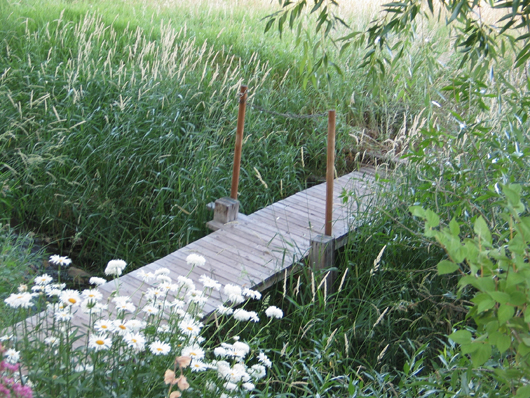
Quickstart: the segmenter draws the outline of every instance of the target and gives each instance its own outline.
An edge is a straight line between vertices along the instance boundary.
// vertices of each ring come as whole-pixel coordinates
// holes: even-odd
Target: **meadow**
[[[501,290],[504,282],[493,286],[459,282],[480,257],[482,276],[505,281],[509,262],[515,269],[528,259],[524,245],[513,237],[522,236],[529,178],[528,103],[526,71],[513,68],[515,45],[508,43],[495,62],[462,63],[462,55],[455,50],[455,33],[442,22],[422,19],[409,40],[407,54],[398,59],[389,47],[385,57],[386,73],[370,73],[375,70],[360,67],[368,50],[358,44],[341,51],[323,37],[312,37],[309,28],[304,42],[313,44],[316,59],[323,50],[339,65],[342,73],[308,72],[312,61],[290,30],[265,32],[264,17],[277,10],[275,4],[256,0],[225,1],[0,1],[0,222],[2,223],[0,296],[3,299],[15,291],[19,283],[32,284],[47,256],[30,250],[33,235],[51,244],[48,253],[72,257],[76,266],[102,277],[108,259],[124,258],[130,270],[144,265],[207,234],[205,223],[211,217],[206,204],[229,193],[239,85],[248,84],[249,94],[239,193],[243,213],[250,213],[321,180],[325,173],[326,118],[285,118],[253,108],[253,104],[283,114],[312,115],[334,108],[337,112],[337,173],[341,175],[367,161],[392,170],[390,177],[382,179],[369,214],[355,214],[363,223],[351,236],[335,265],[338,277],[332,294],[322,288],[322,275],[302,266],[281,285],[264,292],[262,302],[249,301],[244,308],[258,313],[272,305],[283,309],[284,318],[262,325],[206,324],[201,333],[209,350],[235,332],[257,352],[261,350],[272,360],[267,378],[257,380],[253,389],[242,389],[238,396],[513,396],[528,384],[524,345],[529,326],[523,322],[528,289],[521,280],[509,282],[519,293]],[[64,367],[51,368],[40,349],[13,343],[22,352],[21,363],[41,371],[30,372],[36,396],[77,396],[75,391],[91,391],[97,384],[101,396],[165,396],[164,373],[175,358],[156,358],[149,369],[147,357],[137,367],[125,367],[130,386],[118,368],[129,359],[126,355],[103,361],[103,354],[91,355],[92,363],[113,363],[115,368],[102,366],[84,380],[66,348],[56,353]],[[353,28],[362,29],[380,13],[379,2],[353,1],[340,8],[341,15]],[[488,235],[489,241],[478,240],[480,256],[461,258],[450,251],[463,236],[462,247],[472,247],[472,238]],[[208,377],[188,375],[192,386],[183,395],[207,396]],[[510,247],[506,258],[494,253],[494,248]],[[159,326],[155,321],[147,333],[154,340]],[[504,314],[487,328],[485,319]],[[0,320],[0,331],[10,323],[7,316]],[[522,244],[522,260],[512,265]],[[499,18],[485,9],[484,18]],[[1,313],[11,311],[2,300]]]

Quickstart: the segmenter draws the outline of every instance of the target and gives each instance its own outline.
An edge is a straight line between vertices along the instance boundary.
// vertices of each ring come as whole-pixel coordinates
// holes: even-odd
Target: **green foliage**
[[[19,235],[8,226],[4,225],[0,225],[0,313],[4,313],[6,306],[4,301],[11,293],[15,292],[18,286],[29,283],[36,271],[42,267],[42,263],[44,256],[42,249],[38,250],[34,248],[35,243],[31,235]],[[7,318],[3,316],[0,319],[0,330],[6,326]]]
[[[506,383],[511,382],[518,387],[517,396],[526,396],[527,387],[525,381],[530,376],[530,343],[529,312],[527,308],[530,302],[530,271],[528,250],[530,239],[530,218],[526,214],[526,207],[521,201],[522,185],[508,184],[501,187],[506,200],[499,204],[503,210],[498,214],[499,224],[490,226],[482,216],[476,217],[473,224],[473,237],[461,238],[458,222],[453,219],[448,226],[439,227],[439,219],[432,211],[417,207],[411,207],[412,214],[425,220],[425,235],[434,238],[446,251],[448,258],[438,264],[439,275],[459,271],[461,275],[458,282],[460,293],[473,291],[472,306],[468,316],[477,324],[477,329],[474,333],[464,328],[451,333],[448,337],[460,345],[462,354],[469,354],[474,367],[478,368],[488,362],[499,379]]]

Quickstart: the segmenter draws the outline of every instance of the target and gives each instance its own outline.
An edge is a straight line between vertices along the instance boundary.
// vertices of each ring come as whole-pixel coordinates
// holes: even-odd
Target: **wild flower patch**
[[[25,383],[31,383],[39,396],[121,396],[167,396],[173,398],[181,396],[239,396],[258,390],[267,383],[267,371],[272,365],[265,348],[258,345],[259,335],[284,314],[278,307],[266,308],[264,316],[244,309],[246,302],[262,298],[259,292],[233,285],[224,286],[205,274],[199,280],[203,287],[197,287],[190,278],[183,276],[172,277],[169,269],[161,268],[149,275],[144,272],[142,285],[132,294],[122,286],[117,278],[127,266],[124,260],[111,260],[107,266],[106,274],[115,276],[115,281],[104,284],[100,277],[91,280],[92,288],[80,292],[66,288],[48,275],[36,276],[32,288],[22,287],[5,300],[11,316],[29,315],[36,309],[46,309],[1,333],[12,348],[9,352],[16,353],[21,362]],[[224,335],[203,335],[205,307],[214,294],[227,302],[215,310],[212,316],[219,330],[230,331]],[[193,255],[187,259],[191,268],[206,261],[201,256]],[[255,335],[249,335],[250,323],[264,323]],[[70,262],[63,258],[62,263]]]

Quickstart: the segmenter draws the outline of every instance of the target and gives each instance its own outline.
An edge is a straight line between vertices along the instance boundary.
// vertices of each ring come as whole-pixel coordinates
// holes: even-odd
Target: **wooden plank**
[[[251,220],[254,221],[259,221],[260,224],[264,224],[269,226],[277,230],[281,234],[293,234],[296,236],[303,236],[308,233],[308,228],[290,224],[288,218],[281,215],[275,212],[269,206],[253,214]]]
[[[271,256],[271,263],[280,260],[280,261],[285,257],[284,250],[280,252],[275,250],[269,243],[271,238],[267,241],[264,239],[263,230],[256,231],[248,227],[248,224],[244,223],[239,224],[234,224],[223,227],[230,235],[245,237],[248,241],[254,242],[256,248],[260,250],[265,254]]]
[[[237,281],[243,280],[245,283],[259,279],[251,275],[246,271],[234,266],[233,264],[221,262],[219,260],[219,256],[215,254],[215,252],[210,249],[208,249],[203,246],[205,257],[211,266],[213,266],[218,271],[215,276],[216,280],[223,284],[229,284],[240,283]],[[191,280],[198,281],[200,276],[196,276],[199,274],[195,274],[195,276],[191,276]],[[205,272],[200,272],[200,275],[204,274],[209,275]]]
[[[308,235],[309,239],[314,235],[319,233],[315,226],[321,224],[319,225],[323,226],[323,221],[313,223],[313,228],[310,228],[311,219],[303,218],[303,216],[292,211],[292,208],[283,208],[283,209],[279,206],[275,206],[274,208],[270,207],[261,210],[260,212],[263,214],[268,214],[279,221],[283,221],[283,225],[287,225],[289,229],[296,228],[296,230],[301,229]]]
[[[223,243],[214,238],[208,241],[201,241],[201,246],[209,248],[212,252],[219,251],[223,251],[232,257],[232,261],[224,262],[226,266],[224,269],[224,273],[229,272],[234,275],[237,271],[240,275],[243,267],[244,267],[245,273],[254,279],[259,279],[267,275],[268,275],[268,270],[262,266],[262,263],[255,263],[253,257],[240,250],[234,250],[234,247]],[[235,275],[231,278],[236,279]]]
[[[205,265],[202,269],[204,269],[204,274],[213,278],[216,279],[218,275],[231,280],[237,279],[241,277],[241,271],[236,263],[235,265],[233,256],[228,253],[227,257],[220,255],[225,251],[206,245],[201,239],[198,244],[192,247],[196,253],[203,255],[207,261]],[[170,254],[173,256],[181,258],[185,260],[188,254],[181,250]],[[211,262],[212,258],[224,265],[221,273],[218,266],[216,267]],[[259,274],[253,273],[253,277],[259,277]]]
[[[249,216],[249,220],[246,224],[248,227],[256,231],[267,230],[273,234],[276,243],[279,247],[284,249],[289,248],[289,251],[296,253],[297,249],[302,241],[300,239],[297,235],[289,236],[292,234],[286,231],[282,228],[279,228],[278,225],[273,225],[274,221],[262,216],[257,212]]]
[[[306,243],[309,239],[309,231],[298,228],[291,227],[285,226],[282,220],[275,220],[262,214],[258,212],[252,215],[252,219],[260,228],[276,229],[281,237],[287,241],[290,241],[294,243],[296,247],[300,247],[305,248],[307,244]]]

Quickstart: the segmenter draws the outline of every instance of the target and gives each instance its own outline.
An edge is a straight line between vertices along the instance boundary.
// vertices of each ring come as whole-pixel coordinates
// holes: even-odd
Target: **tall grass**
[[[406,56],[398,60],[389,51],[387,74],[367,74],[359,66],[365,54],[364,48],[351,46],[339,59],[344,74],[303,89],[301,49],[275,36],[262,36],[262,17],[272,11],[268,2],[248,1],[110,3],[102,0],[89,3],[2,3],[0,52],[0,214],[3,219],[50,236],[64,251],[96,269],[102,258],[123,257],[136,268],[205,234],[206,203],[228,194],[239,84],[250,85],[250,102],[282,113],[311,114],[335,107],[339,113],[337,172],[353,170],[359,160],[387,160],[398,166],[384,182],[363,226],[357,229],[335,263],[339,274],[334,286],[325,285],[323,276],[303,266],[282,285],[270,290],[265,301],[282,307],[287,315],[281,330],[262,337],[275,360],[274,380],[263,395],[286,396],[386,396],[427,394],[422,386],[443,381],[447,374],[470,364],[444,337],[465,315],[469,291],[457,298],[454,278],[437,276],[435,266],[444,251],[422,238],[422,228],[407,210],[412,203],[435,209],[445,223],[455,217],[471,226],[480,213],[492,227],[500,224],[494,183],[528,182],[528,95],[525,75],[511,70],[512,55],[507,50],[504,61],[496,64],[494,78],[483,82],[469,65],[458,69],[459,61],[446,28],[426,21],[417,27]],[[240,187],[241,207],[246,214],[295,192],[324,172],[326,120],[283,119],[248,107]],[[344,13],[357,26],[365,26],[373,17],[372,2],[350,2],[355,5]],[[487,384],[484,377],[472,387],[483,392]],[[326,49],[336,56],[339,49]]]

